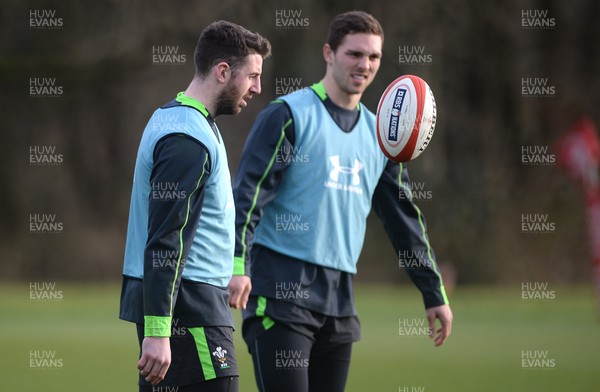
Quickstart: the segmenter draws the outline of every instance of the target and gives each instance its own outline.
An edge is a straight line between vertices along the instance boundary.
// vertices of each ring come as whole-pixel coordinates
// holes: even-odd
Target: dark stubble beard
[[[239,106],[239,102],[241,95],[237,89],[233,82],[230,81],[226,87],[220,93],[217,98],[217,103],[215,111],[214,117],[216,117],[223,114],[227,115],[231,115],[239,113],[241,111],[241,107]]]

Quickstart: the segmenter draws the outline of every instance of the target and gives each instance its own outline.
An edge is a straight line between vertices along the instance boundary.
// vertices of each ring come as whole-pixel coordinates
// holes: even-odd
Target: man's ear
[[[228,63],[224,62],[220,62],[214,66],[214,71],[215,77],[218,82],[223,84],[227,83],[228,80],[231,74],[231,69]]]
[[[323,57],[327,64],[331,65],[333,62],[334,55],[335,55],[333,51],[328,43],[325,43],[323,47]]]

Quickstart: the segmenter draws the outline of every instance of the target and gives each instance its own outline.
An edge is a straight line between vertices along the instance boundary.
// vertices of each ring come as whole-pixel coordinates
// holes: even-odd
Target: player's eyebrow
[[[382,56],[382,54],[381,53],[377,51],[370,53],[366,53],[360,50],[348,49],[346,52],[346,54],[353,56],[361,56],[366,55],[369,57],[376,57],[378,58]]]

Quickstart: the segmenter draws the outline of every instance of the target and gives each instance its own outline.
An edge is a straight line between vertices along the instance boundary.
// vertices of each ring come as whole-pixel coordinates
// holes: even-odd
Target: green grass
[[[521,302],[521,287],[458,289],[451,298],[455,319],[452,336],[443,347],[435,348],[431,340],[422,336],[399,336],[399,319],[423,319],[424,313],[418,293],[412,286],[402,289],[390,287],[360,286],[355,293],[362,326],[362,340],[355,345],[347,391],[515,391],[595,391],[600,389],[600,329],[596,318],[594,297],[589,289],[556,287],[556,299],[544,302]],[[137,340],[133,326],[118,319],[119,286],[69,285],[59,283],[55,289],[62,290],[63,299],[55,301],[29,300],[29,283],[0,286],[0,342],[1,352],[0,367],[4,376],[1,390],[48,391],[136,391]],[[237,331],[236,344],[241,375],[241,391],[255,391],[251,360]],[[522,369],[521,352],[529,350],[548,350],[548,358],[554,359],[555,367],[544,369]],[[30,367],[30,351],[52,351],[62,362],[62,367],[36,369]],[[236,325],[240,325],[239,313],[235,312]]]

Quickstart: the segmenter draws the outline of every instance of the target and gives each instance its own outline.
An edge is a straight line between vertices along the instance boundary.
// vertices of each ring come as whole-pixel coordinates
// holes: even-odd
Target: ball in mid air
[[[379,145],[385,155],[390,159],[396,162],[405,162],[415,159],[425,150],[433,135],[436,121],[436,106],[433,94],[427,83],[418,76],[406,75],[397,78],[386,88],[378,104],[376,118],[376,129]]]

